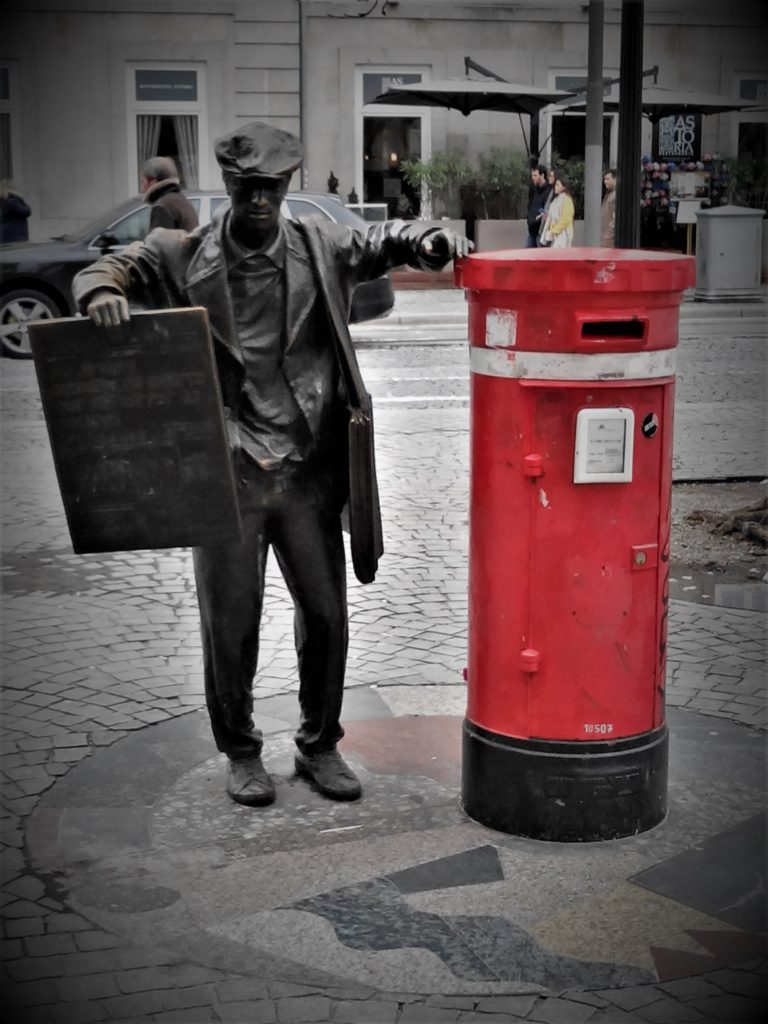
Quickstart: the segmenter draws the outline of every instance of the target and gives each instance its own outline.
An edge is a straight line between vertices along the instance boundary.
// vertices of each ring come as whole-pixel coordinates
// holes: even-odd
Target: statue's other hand
[[[86,308],[87,314],[93,322],[99,326],[117,326],[121,323],[126,322],[130,319],[129,306],[125,297],[107,290],[103,290],[95,292]]]
[[[467,238],[455,232],[451,229],[446,228],[429,235],[422,245],[424,252],[428,255],[442,256],[449,260],[465,257],[474,249],[473,243]]]

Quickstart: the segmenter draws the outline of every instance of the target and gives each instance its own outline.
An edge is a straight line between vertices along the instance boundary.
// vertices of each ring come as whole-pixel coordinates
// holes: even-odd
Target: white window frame
[[[734,110],[730,114],[731,127],[730,140],[730,154],[735,157],[738,152],[739,127],[743,123],[768,123],[768,109],[763,110],[743,111]],[[729,94],[740,98],[740,87],[742,81],[754,80],[763,81],[768,80],[768,72],[764,69],[760,71],[741,71],[737,70],[733,72],[733,86]],[[768,108],[768,99],[764,104]]]
[[[385,74],[395,76],[402,74],[421,74],[423,84],[431,79],[432,68],[428,65],[392,65],[366,64],[355,66],[355,136],[354,140],[355,152],[355,189],[362,203],[364,194],[363,175],[364,170],[363,149],[363,119],[370,117],[392,118],[417,117],[421,118],[421,159],[426,160],[430,158],[432,151],[431,107],[407,107],[392,105],[364,105],[363,100],[363,74]],[[422,194],[422,217],[426,208],[425,196]]]
[[[16,61],[0,61],[0,66],[8,71],[9,95],[8,100],[0,100],[0,112],[8,114],[10,123],[10,140],[11,180],[15,186],[27,194],[23,186],[24,180],[24,170],[21,151],[20,126],[18,67]]]
[[[127,76],[128,184],[128,195],[136,194],[139,177],[137,135],[137,114],[162,114],[168,116],[184,114],[193,114],[197,116],[198,159],[198,189],[210,189],[209,161],[207,155],[209,147],[208,128],[206,66],[205,62],[175,61],[128,61],[126,70]],[[197,75],[197,100],[182,103],[169,101],[144,101],[136,99],[136,72],[141,70],[170,71],[195,71]]]
[[[543,109],[541,114],[540,131],[546,141],[545,145],[540,155],[544,164],[551,167],[552,151],[553,116],[560,116],[566,113],[553,107]],[[557,68],[549,70],[548,86],[551,90],[558,88],[557,81],[558,77],[584,78],[583,84],[587,85],[588,75],[587,70],[583,68]],[[604,111],[603,118],[610,118],[611,125],[610,130],[609,157],[608,166],[615,166],[617,161],[618,145],[618,112]],[[618,78],[618,71],[605,67],[602,74],[603,78]],[[586,91],[573,98],[572,102],[586,102]],[[612,99],[617,98],[616,87],[615,83],[611,88],[608,98]],[[585,117],[587,112],[581,111],[581,116]]]

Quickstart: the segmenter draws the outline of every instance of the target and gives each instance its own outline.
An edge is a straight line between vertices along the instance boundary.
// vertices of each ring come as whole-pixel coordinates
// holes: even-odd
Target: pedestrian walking
[[[531,184],[529,190],[529,198],[527,216],[528,233],[525,244],[525,248],[534,248],[538,246],[540,232],[546,208],[552,192],[552,188],[547,179],[547,168],[540,164],[531,170]]]
[[[604,173],[603,182],[605,191],[601,207],[601,245],[607,247],[615,247],[615,239],[616,199],[617,173],[615,169],[609,169]]]
[[[141,189],[144,194],[145,200],[151,206],[150,221],[150,230],[159,227],[181,229],[192,232],[198,225],[198,217],[195,208],[182,192],[176,163],[170,157],[154,157],[146,161],[141,170]]]
[[[554,196],[549,207],[542,234],[542,245],[555,248],[570,247],[573,242],[573,226],[575,209],[567,176],[561,170],[555,170],[554,175]]]
[[[547,182],[549,186],[549,190],[544,203],[543,215],[539,223],[539,227],[537,241],[537,246],[543,246],[543,235],[548,213],[554,194],[555,170],[551,167],[547,173]]]
[[[31,209],[20,192],[13,187],[9,181],[1,181],[0,186],[0,244],[24,241],[28,241],[28,219],[31,214]]]
[[[206,701],[215,742],[228,759],[227,792],[238,803],[263,806],[275,800],[275,786],[262,761],[263,735],[253,717],[253,683],[257,667],[266,557],[271,546],[294,602],[300,719],[296,735],[295,770],[331,800],[353,800],[361,795],[360,781],[338,752],[348,635],[345,558],[340,514],[350,495],[348,385],[336,351],[347,348],[359,376],[346,322],[355,285],[402,264],[433,271],[468,253],[472,243],[448,229],[401,221],[371,224],[366,231],[314,217],[292,222],[279,213],[293,172],[302,162],[302,148],[296,137],[264,123],[251,122],[216,140],[215,152],[231,202],[216,213],[211,223],[193,233],[157,229],[119,254],[108,254],[78,274],[73,285],[78,308],[107,329],[129,319],[128,299],[156,294],[160,282],[173,305],[207,305],[217,360],[222,399],[231,432],[234,469],[238,483],[243,536],[196,549],[193,553],[202,631]]]

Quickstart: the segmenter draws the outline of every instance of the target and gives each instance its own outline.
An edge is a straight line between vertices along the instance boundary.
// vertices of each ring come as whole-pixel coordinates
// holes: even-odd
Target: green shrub
[[[425,188],[434,216],[516,219],[525,215],[530,175],[528,159],[522,152],[497,146],[478,156],[477,164],[474,168],[463,154],[453,151],[438,151],[427,161],[405,161],[401,165],[406,179],[412,186]]]
[[[456,218],[460,216],[461,201],[460,196],[461,187],[471,178],[473,172],[470,163],[463,154],[451,151],[437,151],[426,161],[402,161],[400,166],[408,183],[417,188],[424,188],[432,210],[432,216],[438,218],[444,216]]]
[[[487,218],[514,219],[525,216],[530,182],[530,166],[527,156],[519,151],[498,147],[494,147],[479,156],[477,173],[475,180],[475,191],[482,205],[482,210],[475,210],[475,215]]]

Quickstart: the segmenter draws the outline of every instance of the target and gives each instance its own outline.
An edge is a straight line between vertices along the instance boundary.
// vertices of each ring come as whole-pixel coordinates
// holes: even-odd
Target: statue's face
[[[290,178],[286,176],[280,178],[255,176],[233,177],[227,180],[227,190],[230,196],[232,209],[232,229],[235,236],[250,244],[259,243],[273,233],[279,221],[281,204],[287,193]]]

